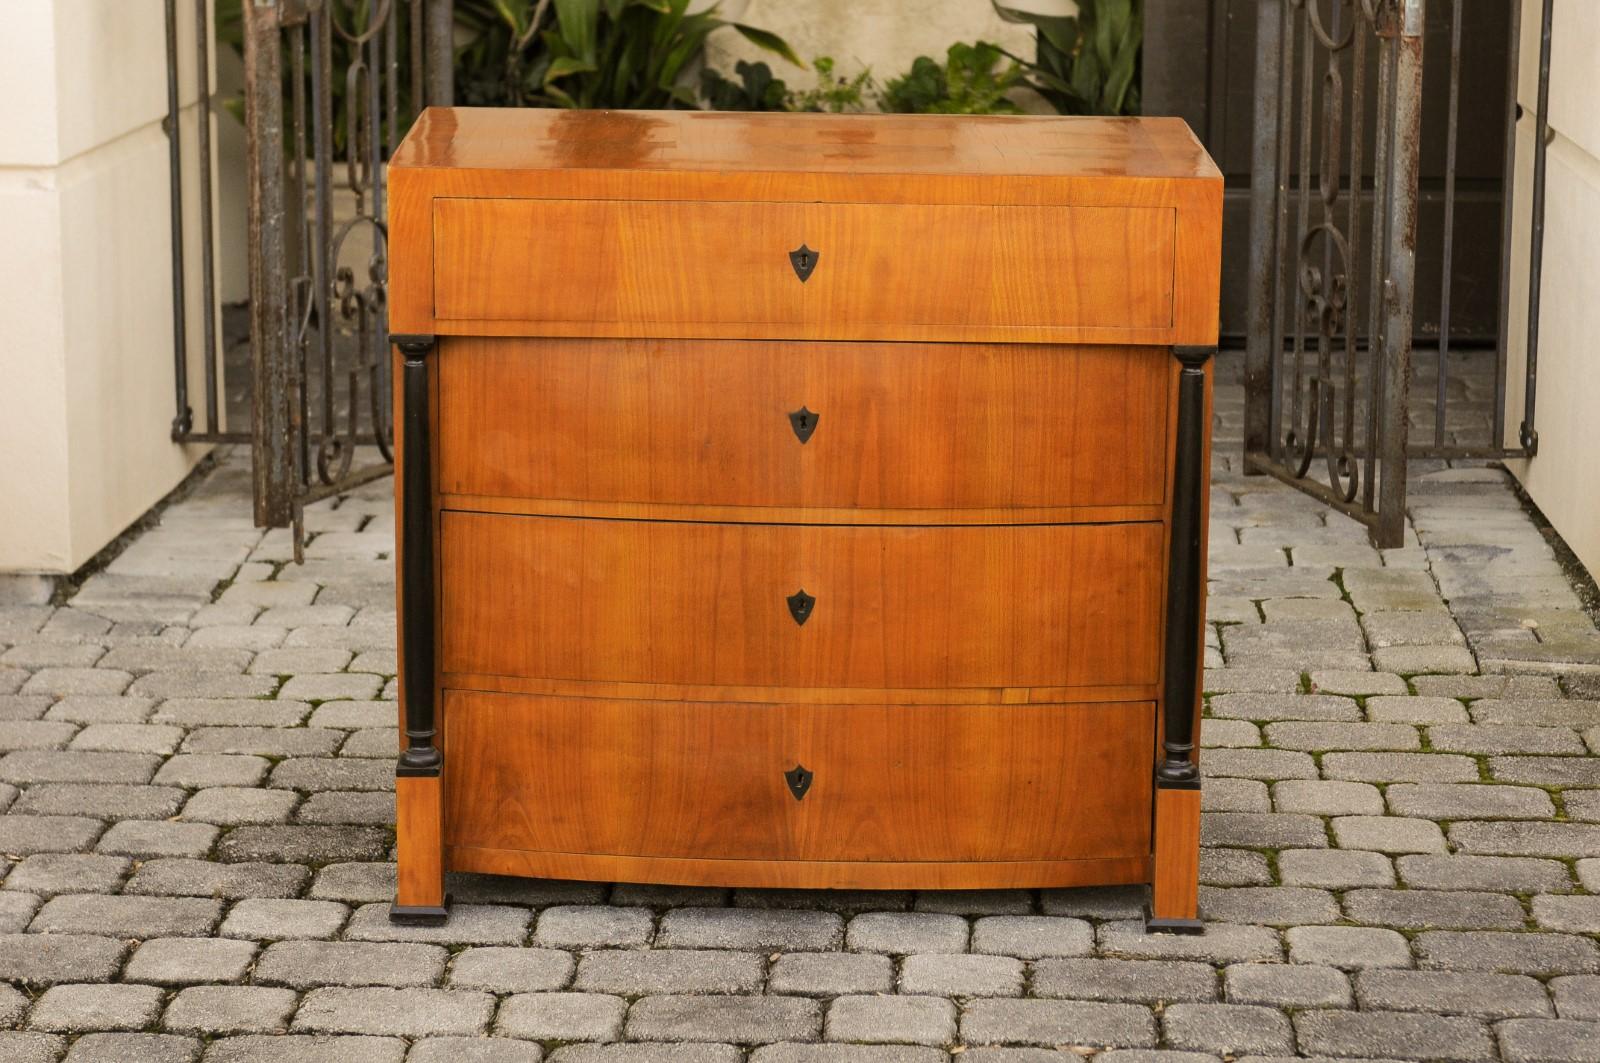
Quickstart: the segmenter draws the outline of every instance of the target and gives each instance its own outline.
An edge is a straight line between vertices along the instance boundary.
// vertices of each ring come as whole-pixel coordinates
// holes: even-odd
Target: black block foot
[[[431,927],[444,925],[448,919],[450,898],[446,897],[444,906],[409,906],[391,903],[389,919],[392,924],[405,926]]]
[[[1147,906],[1144,915],[1145,933],[1150,934],[1156,933],[1198,935],[1204,933],[1204,922],[1199,919],[1154,918]]]

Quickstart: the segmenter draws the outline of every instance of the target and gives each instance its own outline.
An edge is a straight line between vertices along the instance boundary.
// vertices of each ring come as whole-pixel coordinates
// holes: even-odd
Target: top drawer
[[[1173,325],[1175,211],[1168,207],[963,205],[499,199],[442,198],[434,200],[434,317],[440,322],[505,322],[539,334],[683,337],[975,340],[1048,336],[1061,328],[1124,330],[1132,342]]]

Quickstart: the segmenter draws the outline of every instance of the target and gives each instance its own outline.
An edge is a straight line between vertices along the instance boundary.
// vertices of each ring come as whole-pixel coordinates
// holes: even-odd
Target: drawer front
[[[440,489],[448,493],[589,501],[743,506],[938,509],[1160,504],[1164,500],[1168,397],[1172,360],[1165,348],[745,341],[460,338],[446,340],[440,359]]]
[[[910,688],[1123,686],[1154,683],[1157,677],[1162,525],[1151,523],[959,527],[819,526],[658,522],[510,516],[447,511],[441,516],[442,651],[445,672],[586,681],[753,686]]]
[[[1151,702],[968,707],[715,704],[541,697],[450,690],[444,696],[448,845],[465,847],[728,860],[963,861],[1086,859],[1148,855],[1155,714]],[[798,801],[785,774],[800,766],[811,774]]]
[[[1175,214],[1172,208],[1122,207],[835,204],[442,198],[434,201],[434,315],[441,321],[503,321],[542,325],[546,334],[766,337],[901,338],[900,330],[916,326],[927,339],[943,334],[976,339],[972,331],[1057,328],[1162,329],[1172,326]]]

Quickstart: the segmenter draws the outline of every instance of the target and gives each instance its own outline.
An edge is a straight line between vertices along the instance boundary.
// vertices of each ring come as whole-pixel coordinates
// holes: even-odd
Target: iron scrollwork
[[[1267,408],[1246,427],[1249,468],[1285,479],[1368,525],[1378,546],[1398,546],[1403,532],[1403,475],[1379,477],[1380,466],[1403,471],[1406,421],[1404,382],[1409,376],[1421,59],[1420,25],[1413,16],[1423,0],[1262,0],[1262,52],[1257,74],[1272,94],[1265,116],[1258,110],[1256,176],[1271,193],[1271,206],[1253,214],[1250,378]],[[1370,218],[1362,206],[1367,144],[1373,144]],[[1368,99],[1368,58],[1377,59],[1376,107]],[[1324,458],[1325,479],[1315,472],[1318,457]]]

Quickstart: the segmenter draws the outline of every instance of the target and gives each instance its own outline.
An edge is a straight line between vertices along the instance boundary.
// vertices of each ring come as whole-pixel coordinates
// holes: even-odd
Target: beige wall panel
[[[66,452],[65,363],[62,358],[63,280],[59,262],[48,251],[56,246],[60,222],[58,194],[49,179],[36,174],[0,169],[0,331],[7,339],[0,347],[0,536],[0,570],[66,570],[70,555]]]

